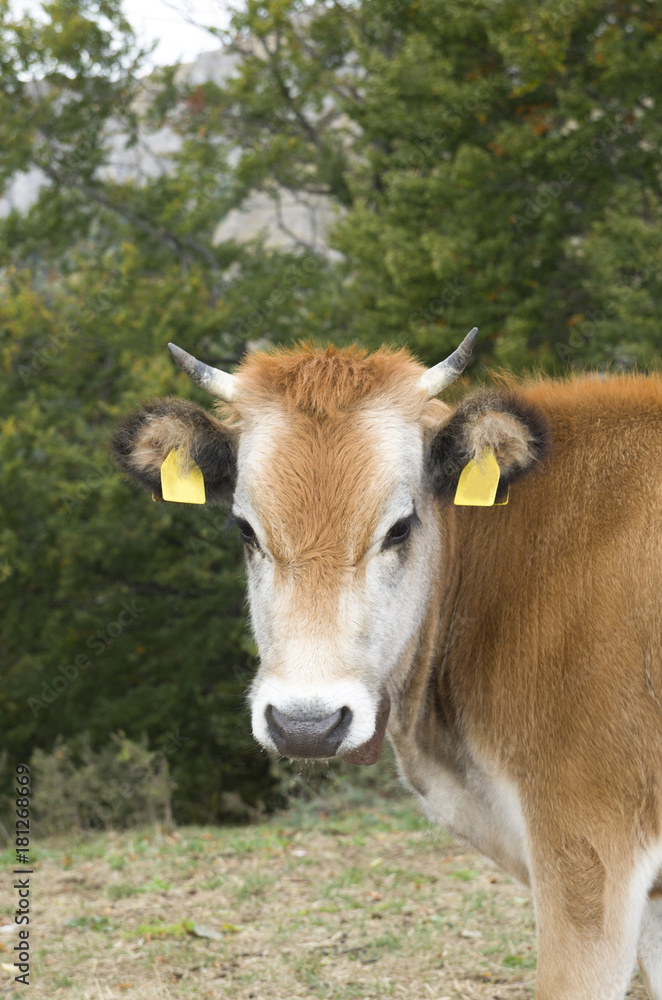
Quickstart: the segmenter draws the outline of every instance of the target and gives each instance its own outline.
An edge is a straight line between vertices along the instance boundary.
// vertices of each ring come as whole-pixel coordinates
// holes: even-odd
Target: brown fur
[[[461,615],[483,622],[481,630],[463,629],[448,652],[445,667],[456,677],[457,695],[470,733],[488,753],[507,763],[514,777],[525,778],[533,758],[550,778],[563,767],[569,802],[580,800],[585,822],[589,811],[603,817],[608,799],[631,803],[630,815],[639,819],[631,834],[647,841],[660,835],[662,738],[662,709],[649,689],[662,690],[662,642],[659,631],[659,602],[662,591],[662,532],[658,529],[662,484],[662,383],[657,379],[542,382],[527,389],[526,398],[547,413],[552,428],[554,451],[541,476],[531,476],[518,486],[495,528],[493,510],[450,508],[446,513],[446,531],[456,534],[464,581],[459,597]],[[536,769],[529,794],[533,805],[545,784]],[[548,794],[535,807],[542,809],[541,824],[550,824]],[[618,733],[614,733],[614,705],[618,707]]]
[[[412,387],[425,369],[404,349],[396,350],[385,347],[371,354],[361,347],[340,348],[330,345],[322,349],[306,343],[294,350],[278,349],[248,355],[238,370],[239,390],[237,407],[240,412],[250,412],[254,407],[266,404],[281,406],[290,413],[332,417],[364,407],[377,397],[381,406],[408,404],[413,416],[418,416],[425,402],[425,395]]]
[[[506,774],[519,789],[534,851],[532,875],[539,919],[540,959],[536,995],[545,998],[591,996],[589,985],[581,990],[576,970],[585,966],[588,976],[600,977],[601,951],[592,955],[586,937],[603,931],[615,962],[628,911],[624,892],[642,848],[659,844],[662,831],[662,634],[660,628],[662,588],[662,379],[621,377],[604,380],[539,381],[520,388],[525,401],[544,412],[551,428],[552,454],[539,470],[513,488],[508,507],[487,509],[443,507],[439,514],[449,557],[440,575],[439,611],[431,605],[432,627],[441,619],[446,636],[439,660],[413,663],[412,672],[432,672],[445,715],[427,711],[425,688],[413,705],[411,685],[401,710],[418,722],[400,748],[403,756],[432,757],[443,761],[463,759],[468,752]],[[607,897],[615,900],[609,918],[604,915]],[[579,937],[567,928],[581,927]]]
[[[355,567],[365,552],[374,530],[379,498],[384,492],[385,484],[378,465],[371,462],[368,431],[353,419],[341,414],[327,420],[323,429],[309,417],[298,417],[275,443],[272,459],[265,473],[264,491],[253,499],[269,534],[270,549],[279,563],[291,566],[308,564],[312,571],[326,579],[337,579],[339,573]],[[360,525],[360,533],[347,532],[347,525]]]
[[[604,892],[606,881],[606,872],[605,865],[593,844],[586,837],[580,837],[571,841],[566,841],[557,848],[555,859],[558,878],[564,894],[565,911],[569,919],[575,926],[591,933],[601,932],[604,924]]]

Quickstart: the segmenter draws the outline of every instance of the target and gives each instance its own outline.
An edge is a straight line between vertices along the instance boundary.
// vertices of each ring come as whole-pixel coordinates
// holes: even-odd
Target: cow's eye
[[[391,528],[385,538],[381,548],[386,549],[401,544],[407,540],[411,533],[412,526],[417,515],[413,514],[405,518],[398,520]]]
[[[241,518],[236,518],[235,521],[242,541],[247,545],[257,547],[258,545],[257,537],[251,525],[245,520]]]

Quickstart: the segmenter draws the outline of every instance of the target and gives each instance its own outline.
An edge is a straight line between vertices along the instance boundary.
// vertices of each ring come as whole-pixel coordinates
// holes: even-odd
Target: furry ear
[[[118,463],[136,483],[152,493],[156,499],[162,499],[160,468],[172,448],[179,448],[198,465],[203,474],[207,501],[231,505],[236,481],[237,432],[213,417],[198,405],[172,397],[146,402],[141,409],[129,414],[115,431],[111,444],[113,455]]]
[[[483,448],[490,447],[494,452],[501,471],[497,499],[504,496],[509,485],[521,477],[547,454],[549,443],[549,428],[546,416],[534,406],[514,395],[498,393],[492,390],[480,390],[463,399],[446,424],[431,437],[428,449],[427,464],[430,488],[443,501],[453,501],[461,472],[470,460],[480,454]]]

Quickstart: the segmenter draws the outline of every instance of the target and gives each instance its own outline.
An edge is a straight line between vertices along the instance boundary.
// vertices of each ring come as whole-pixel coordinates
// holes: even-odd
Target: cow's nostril
[[[284,715],[272,706],[272,718],[276,726],[284,735],[302,728],[310,737],[327,738],[341,722],[343,710],[339,710],[332,714],[321,718],[308,718],[298,719]]]
[[[351,724],[352,714],[348,707],[344,707],[331,714],[321,717],[291,716],[283,714],[273,706],[269,705],[265,712],[269,733],[280,753],[288,757],[325,758],[334,756],[347,733]]]

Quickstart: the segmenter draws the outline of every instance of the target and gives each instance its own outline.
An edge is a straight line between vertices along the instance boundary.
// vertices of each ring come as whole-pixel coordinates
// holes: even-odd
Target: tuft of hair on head
[[[241,399],[252,403],[277,399],[291,412],[300,412],[311,416],[332,415],[351,410],[379,394],[396,399],[410,392],[424,369],[405,348],[382,347],[372,353],[359,346],[341,347],[331,344],[321,347],[309,342],[303,342],[292,348],[274,348],[249,355],[243,360],[237,373],[241,386]]]

